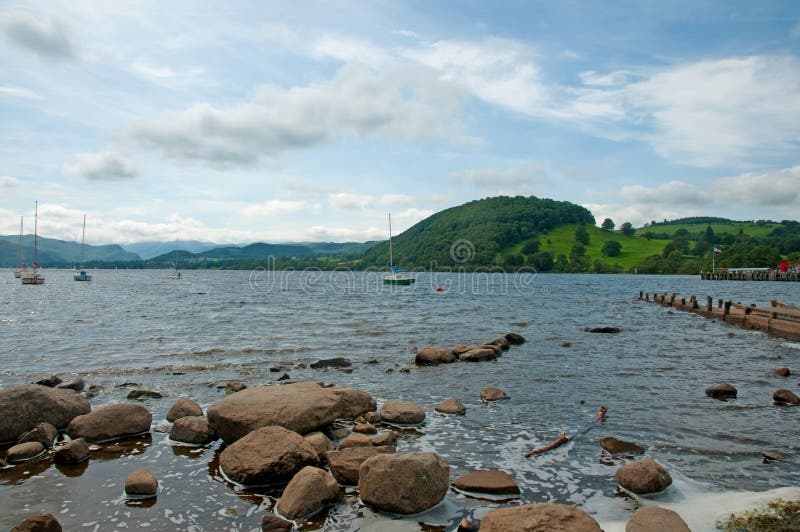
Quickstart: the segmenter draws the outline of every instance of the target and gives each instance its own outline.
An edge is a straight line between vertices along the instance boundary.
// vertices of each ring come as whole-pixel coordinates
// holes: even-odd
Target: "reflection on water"
[[[636,502],[617,496],[613,473],[621,462],[604,455],[596,441],[601,434],[636,441],[678,478],[671,497],[734,490],[760,491],[797,484],[796,429],[800,409],[772,406],[774,389],[795,386],[797,381],[768,374],[776,366],[800,369],[798,345],[631,299],[641,291],[677,293],[764,304],[771,298],[800,304],[800,284],[786,283],[703,282],[693,277],[539,275],[535,277],[445,274],[420,275],[415,286],[386,288],[372,278],[342,273],[286,274],[235,272],[190,271],[178,282],[157,271],[98,271],[92,283],[73,283],[70,272],[50,271],[47,285],[26,288],[0,275],[0,298],[4,312],[0,326],[0,386],[25,383],[53,374],[83,376],[88,386],[99,386],[93,406],[123,401],[132,387],[157,391],[166,397],[142,402],[154,414],[154,427],[167,426],[165,414],[176,398],[187,395],[206,408],[225,395],[224,382],[241,379],[249,386],[274,384],[287,371],[293,381],[307,380],[365,389],[380,402],[396,398],[420,403],[430,415],[421,427],[398,430],[398,450],[436,451],[450,464],[452,478],[477,469],[503,469],[521,485],[521,502],[557,501],[579,506],[604,523],[626,522]],[[163,431],[147,436],[98,445],[89,461],[74,467],[53,466],[50,456],[0,471],[0,528],[9,528],[39,509],[53,512],[66,528],[189,530],[257,530],[263,513],[273,508],[277,493],[236,488],[218,473],[219,442],[201,448],[174,444]],[[306,530],[452,530],[463,516],[479,517],[498,504],[451,490],[442,504],[422,515],[405,518],[378,514],[360,504],[353,489],[341,503],[300,525]],[[412,368],[416,346],[482,343],[512,330],[529,339],[492,362]],[[141,467],[151,470],[160,481],[159,497],[146,503],[126,501],[123,491],[126,474]],[[592,420],[600,404],[609,405],[608,419],[578,440],[543,455],[524,460],[524,451],[553,441],[562,429],[571,434]],[[352,360],[352,373],[310,369],[310,362],[339,355]],[[705,387],[724,382],[735,384],[740,396],[724,403],[704,397]],[[434,405],[450,397],[462,399],[468,411],[460,417],[434,413]],[[510,400],[484,404],[477,394],[487,385],[504,389]],[[760,454],[767,449],[788,455],[789,461],[764,465]],[[584,332],[584,327],[621,327],[620,334],[600,335]]]

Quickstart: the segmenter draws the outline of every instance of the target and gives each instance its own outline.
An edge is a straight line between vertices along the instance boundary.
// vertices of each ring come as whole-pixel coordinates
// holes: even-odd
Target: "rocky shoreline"
[[[366,391],[305,382],[249,387],[240,382],[228,387],[228,395],[212,404],[205,413],[198,403],[184,396],[175,400],[166,416],[170,427],[153,427],[153,414],[141,404],[119,403],[93,408],[81,380],[62,384],[56,377],[36,384],[13,386],[0,390],[0,409],[8,414],[0,418],[0,441],[17,442],[8,449],[0,468],[24,467],[33,461],[47,461],[74,466],[92,459],[92,455],[118,440],[141,436],[153,430],[168,432],[173,443],[207,446],[220,439],[225,443],[219,457],[219,472],[230,484],[247,488],[268,487],[281,493],[274,507],[258,516],[263,530],[292,530],[309,518],[342,502],[346,490],[359,496],[362,504],[374,511],[394,515],[415,515],[439,506],[450,489],[477,497],[489,495],[504,497],[478,521],[465,519],[458,530],[502,531],[540,527],[550,530],[601,530],[594,518],[580,509],[561,504],[541,503],[523,504],[513,471],[475,470],[451,480],[450,465],[436,452],[407,452],[398,446],[397,431],[424,424],[430,408],[443,415],[462,415],[466,409],[461,398],[451,398],[434,405],[421,405],[400,399],[386,400],[380,406]],[[667,470],[650,458],[634,459],[645,450],[631,442],[602,437],[599,451],[629,461],[607,480],[631,494],[660,493],[673,482]],[[494,360],[512,346],[526,341],[519,334],[511,333],[481,346],[427,347],[417,350],[417,365]],[[130,471],[124,479],[126,498],[157,500],[160,488],[159,472],[141,468]],[[670,523],[670,530],[688,530],[684,521],[671,510],[649,507],[638,510],[630,519],[628,530],[649,530],[652,523]],[[62,530],[54,515],[33,514],[13,530]],[[481,401],[496,401],[509,398],[499,387],[480,390]],[[344,361],[331,359],[323,366],[341,367]]]

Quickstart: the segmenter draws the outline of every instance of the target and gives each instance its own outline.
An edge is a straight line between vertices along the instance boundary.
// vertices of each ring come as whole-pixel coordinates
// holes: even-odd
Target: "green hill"
[[[42,237],[38,237],[38,248],[39,264],[45,267],[73,266],[80,261],[81,247],[80,243]],[[136,261],[141,260],[138,255],[126,251],[118,245],[113,244],[99,246],[85,245],[83,264],[92,264],[103,262]],[[0,236],[0,267],[17,267],[17,261],[19,235],[14,235]],[[24,235],[23,240],[23,261],[29,264],[33,263],[34,247],[34,235]]]
[[[494,197],[474,201],[436,213],[393,238],[393,250],[395,265],[407,269],[477,268],[496,265],[525,266],[525,255],[512,255],[512,265],[503,250],[537,239],[540,234],[570,223],[594,224],[594,218],[588,210],[581,206],[571,203],[533,197]],[[362,260],[363,267],[387,267],[389,260],[388,242],[381,242],[366,252]]]

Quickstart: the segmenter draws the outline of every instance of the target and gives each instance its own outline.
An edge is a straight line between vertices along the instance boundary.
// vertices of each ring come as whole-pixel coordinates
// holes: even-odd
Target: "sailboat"
[[[395,266],[393,260],[392,242],[391,219],[391,215],[389,212],[389,240],[390,262],[390,268],[392,273],[388,274],[383,277],[383,284],[406,285],[410,285],[414,283],[415,279],[408,276],[405,271]]]
[[[75,281],[92,281],[92,275],[87,273],[84,269],[83,264],[84,257],[85,237],[85,232],[86,216],[84,213],[82,236],[81,248],[80,261],[80,267],[76,271],[73,277]]]
[[[176,238],[175,261],[174,263],[175,271],[174,273],[169,275],[168,278],[171,279],[181,279],[181,274],[178,270],[178,257],[179,241],[177,237]]]
[[[35,221],[34,244],[34,261],[32,265],[32,270],[26,270],[21,275],[21,281],[23,285],[39,285],[44,284],[44,276],[37,271],[38,267],[38,201],[35,202]]]
[[[14,277],[19,279],[28,270],[23,260],[23,225],[24,217],[21,216],[20,227],[20,234],[18,246],[18,268],[14,272]]]

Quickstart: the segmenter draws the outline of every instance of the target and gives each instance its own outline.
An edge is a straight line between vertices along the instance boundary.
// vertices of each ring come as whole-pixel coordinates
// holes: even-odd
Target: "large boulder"
[[[321,432],[317,431],[312,433],[304,435],[303,437],[315,450],[321,463],[325,461],[327,456],[328,451],[333,450],[334,446],[330,439],[324,434]]]
[[[39,442],[46,448],[51,448],[58,434],[57,429],[52,424],[45,422],[39,424],[32,430],[20,436],[16,443]]]
[[[67,464],[76,464],[84,461],[90,458],[90,449],[85,439],[81,438],[77,438],[59,447],[55,450],[54,461],[58,463]]]
[[[603,532],[597,522],[588,514],[576,508],[564,504],[546,503],[539,503],[495,509],[486,513],[481,522],[480,532],[507,532],[513,530],[559,532]]]
[[[124,403],[114,404],[99,408],[91,413],[79,416],[73,419],[67,427],[66,432],[71,438],[83,438],[90,442],[101,442],[140,434],[149,432],[152,420],[152,415],[144,406]]]
[[[494,494],[503,494],[516,495],[520,494],[520,489],[517,484],[507,473],[497,470],[483,470],[468,473],[457,478],[453,483],[454,487],[461,490],[476,492]]]
[[[255,430],[226,448],[220,455],[219,463],[222,470],[229,479],[242,485],[251,486],[275,485],[286,483],[302,468],[309,465],[319,466],[319,459],[316,450],[297,433],[279,426],[268,426]]]
[[[33,441],[15,445],[8,449],[6,456],[7,461],[10,463],[26,461],[36,457],[44,453],[46,448],[39,441]]]
[[[35,428],[39,423],[46,422],[60,429],[66,427],[74,417],[91,412],[91,405],[85,397],[71,390],[56,389],[36,384],[14,386],[0,390],[0,410],[3,414],[0,418],[0,442],[16,441],[22,434]]]
[[[185,397],[180,397],[170,408],[166,416],[167,421],[174,422],[180,418],[190,416],[204,416],[201,406],[193,400]]]
[[[338,500],[342,492],[336,480],[331,473],[316,467],[306,466],[295,475],[286,487],[277,504],[277,509],[280,514],[290,519],[297,519],[316,512],[325,506]]]
[[[170,439],[179,442],[195,444],[204,444],[216,440],[216,435],[210,427],[205,417],[195,416],[184,416],[176,420],[172,426],[170,432]]]
[[[415,359],[415,364],[420,366],[429,365],[436,365],[444,363],[451,363],[455,361],[456,357],[453,350],[429,346],[418,349]]]
[[[621,487],[636,494],[646,494],[660,492],[667,488],[672,482],[671,477],[664,467],[649,457],[640,461],[628,464],[617,470],[614,476]]]
[[[780,389],[775,391],[773,395],[773,400],[775,403],[782,404],[796,405],[800,404],[800,398],[796,394],[791,391],[787,389]]]
[[[328,425],[338,418],[350,418],[376,409],[376,403],[366,392],[341,388],[324,388],[317,383],[302,382],[276,386],[262,386],[249,388],[221,399],[208,409],[208,418],[210,426],[229,445],[254,430],[268,426],[280,426],[301,434],[314,431]]]
[[[668,509],[651,506],[640,508],[635,512],[626,525],[625,532],[690,532],[690,529],[680,515],[673,511]]]
[[[599,442],[603,449],[612,454],[629,454],[636,455],[644,453],[644,448],[633,442],[622,440],[610,436],[608,437],[600,437]]]
[[[426,415],[424,409],[415,403],[406,401],[390,400],[384,403],[380,411],[381,417],[383,422],[391,423],[410,424],[415,424],[420,423],[425,419]]]
[[[426,510],[438,504],[446,495],[449,485],[449,466],[441,457],[431,452],[412,452],[380,455],[368,459],[361,465],[358,484],[361,500],[365,503],[380,510],[402,514],[415,514]]]
[[[476,362],[492,360],[496,359],[499,356],[496,350],[490,348],[490,345],[485,347],[476,347],[465,352],[460,355],[460,360],[468,362]]]
[[[737,390],[733,385],[726,383],[722,384],[708,387],[705,391],[705,394],[709,397],[717,399],[737,398]]]
[[[327,456],[331,472],[339,483],[343,485],[356,485],[359,480],[359,471],[361,466],[367,459],[380,454],[395,453],[395,448],[390,446],[372,446],[370,447],[352,447],[336,451],[328,451]]]
[[[30,516],[10,530],[13,532],[62,532],[62,527],[53,514],[41,512]]]

